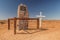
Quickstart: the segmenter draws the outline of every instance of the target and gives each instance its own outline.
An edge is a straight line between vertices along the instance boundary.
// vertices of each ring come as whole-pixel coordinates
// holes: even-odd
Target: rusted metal
[[[16,16],[14,19],[14,34],[16,34]]]
[[[8,19],[8,30],[10,30],[10,19]]]
[[[39,18],[37,18],[16,18],[16,20],[35,20]],[[10,18],[10,20],[14,20],[14,18]]]
[[[8,19],[8,30],[10,30],[10,20],[14,20],[14,34],[16,34],[16,20],[37,20],[37,29],[39,29],[39,19],[37,18],[15,18],[17,17]]]
[[[37,29],[39,29],[39,18],[37,21]]]

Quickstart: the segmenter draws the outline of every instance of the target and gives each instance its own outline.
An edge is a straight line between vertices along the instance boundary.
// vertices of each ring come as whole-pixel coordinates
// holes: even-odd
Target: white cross
[[[41,14],[36,16],[39,18],[39,27],[42,28],[42,18],[46,16],[44,16],[43,17],[42,12],[39,13]]]

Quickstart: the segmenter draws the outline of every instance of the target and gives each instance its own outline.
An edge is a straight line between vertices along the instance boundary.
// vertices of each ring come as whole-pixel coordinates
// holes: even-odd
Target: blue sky
[[[46,18],[44,19],[51,20],[60,20],[60,0],[0,0],[0,20],[2,20],[15,17],[17,16],[17,9],[19,4],[21,3],[26,4],[28,8],[30,18],[31,17],[37,17],[35,16],[40,14],[38,13],[41,11],[44,13],[42,14],[46,16]]]

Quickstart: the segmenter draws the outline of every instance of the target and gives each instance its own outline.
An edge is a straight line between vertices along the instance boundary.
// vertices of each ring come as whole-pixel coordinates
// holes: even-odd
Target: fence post
[[[16,16],[14,19],[14,34],[16,34]]]
[[[37,19],[37,29],[39,29],[39,19]]]
[[[10,19],[8,19],[8,30],[10,30]]]

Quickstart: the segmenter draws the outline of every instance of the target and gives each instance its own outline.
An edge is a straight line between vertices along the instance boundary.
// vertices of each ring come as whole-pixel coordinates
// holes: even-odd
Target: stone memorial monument
[[[29,18],[28,10],[26,5],[22,4],[21,3],[18,7],[17,16],[17,18]],[[24,29],[28,29],[28,20],[17,20],[17,25],[19,29],[19,30]]]

